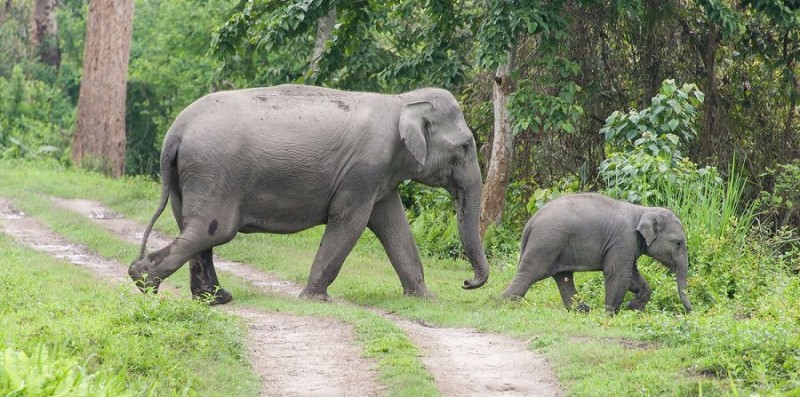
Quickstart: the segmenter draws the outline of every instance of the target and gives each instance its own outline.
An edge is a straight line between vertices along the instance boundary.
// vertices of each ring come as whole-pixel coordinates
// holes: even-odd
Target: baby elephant
[[[662,263],[675,272],[680,299],[687,312],[691,312],[691,305],[686,295],[688,258],[685,234],[680,221],[669,209],[636,205],[597,194],[585,193],[563,196],[547,204],[532,217],[524,228],[521,246],[521,256],[517,274],[504,293],[503,297],[523,297],[532,284],[548,277],[554,278],[565,306],[571,309],[576,291],[573,280],[573,272],[602,270],[604,275],[606,311],[617,313],[628,290],[636,294],[628,306],[632,310],[642,310],[650,298],[651,288],[637,269],[637,260],[642,253]],[[578,309],[589,310],[583,303]]]

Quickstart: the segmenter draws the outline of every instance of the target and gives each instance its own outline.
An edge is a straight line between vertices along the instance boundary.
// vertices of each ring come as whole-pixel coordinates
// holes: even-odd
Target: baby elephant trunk
[[[692,308],[691,304],[686,293],[687,287],[688,259],[685,260],[678,264],[675,270],[676,276],[678,293],[681,301],[687,313],[691,312]]]

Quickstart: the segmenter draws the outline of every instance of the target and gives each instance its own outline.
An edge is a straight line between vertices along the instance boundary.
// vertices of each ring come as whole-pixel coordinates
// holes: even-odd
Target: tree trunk
[[[72,157],[74,164],[98,171],[117,178],[123,174],[124,168],[126,138],[125,121],[126,88],[134,6],[134,0],[90,0],[87,24],[82,77],[79,95],[77,120],[73,138]]]
[[[313,79],[319,70],[319,61],[325,49],[325,44],[331,37],[335,23],[337,12],[336,8],[332,8],[325,16],[319,18],[314,50],[310,61],[309,72],[309,77],[310,75]]]
[[[31,26],[31,42],[34,52],[43,63],[53,66],[57,68],[60,66],[60,51],[59,47],[57,22],[55,12],[57,4],[57,0],[35,0]]]
[[[704,67],[706,75],[705,89],[704,114],[703,125],[701,133],[701,151],[705,158],[709,158],[715,153],[719,153],[717,147],[723,144],[722,142],[721,132],[717,123],[717,113],[719,95],[716,77],[716,51],[719,44],[718,36],[719,34],[719,27],[713,23],[709,23],[708,30],[702,51]]]
[[[798,157],[796,142],[794,138],[794,119],[797,107],[798,97],[800,94],[800,83],[794,71],[796,68],[796,62],[790,54],[791,39],[788,33],[784,33],[783,44],[783,56],[785,64],[784,73],[788,78],[791,89],[789,93],[789,104],[787,114],[784,123],[784,134],[783,141],[785,144],[781,158],[783,162],[788,162]]]
[[[513,51],[508,51],[508,62],[499,66],[494,79],[493,94],[494,124],[494,130],[492,150],[485,184],[482,192],[481,201],[480,234],[482,238],[490,224],[500,224],[504,207],[506,191],[508,186],[511,169],[513,150],[513,140],[507,106],[508,98],[512,90],[511,73],[514,67]]]
[[[0,9],[0,25],[2,25],[5,20],[8,13],[9,13],[12,6],[12,0],[5,0],[2,9]]]

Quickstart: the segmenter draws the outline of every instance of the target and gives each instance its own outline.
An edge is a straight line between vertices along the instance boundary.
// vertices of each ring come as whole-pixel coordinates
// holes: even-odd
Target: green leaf
[[[671,131],[675,131],[675,130],[679,124],[679,120],[677,119],[672,119],[672,120],[668,122],[669,130]]]

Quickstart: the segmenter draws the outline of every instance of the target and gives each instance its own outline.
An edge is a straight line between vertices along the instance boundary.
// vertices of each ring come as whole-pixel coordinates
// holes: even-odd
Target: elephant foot
[[[586,313],[590,312],[591,309],[590,306],[585,303],[582,302],[575,306],[575,311],[581,313]]]
[[[222,288],[214,288],[216,289],[201,291],[203,292],[192,293],[194,299],[200,299],[206,301],[210,305],[220,305],[228,303],[233,299],[232,294],[226,290]]]
[[[128,273],[131,278],[142,293],[152,292],[154,294],[158,292],[158,289],[162,279],[159,277],[154,276],[143,270],[140,262],[133,262],[129,268]]]
[[[405,296],[409,296],[425,298],[433,300],[437,297],[432,293],[427,290],[427,288],[423,288],[411,289],[405,289],[403,295]]]
[[[512,294],[504,293],[501,296],[501,298],[506,300],[513,301],[520,301],[524,299],[523,295]]]
[[[316,300],[328,302],[332,301],[332,298],[328,295],[326,291],[317,292],[308,290],[309,289],[304,289],[299,296],[305,299]]]
[[[635,300],[633,300],[628,304],[628,308],[631,310],[638,311],[643,311],[647,302],[639,302]]]

